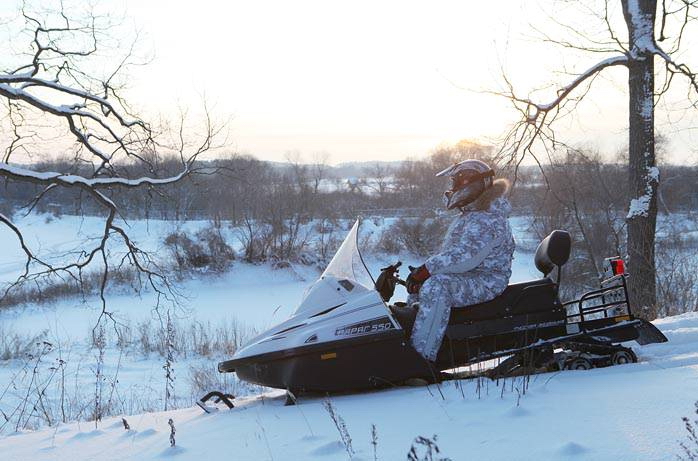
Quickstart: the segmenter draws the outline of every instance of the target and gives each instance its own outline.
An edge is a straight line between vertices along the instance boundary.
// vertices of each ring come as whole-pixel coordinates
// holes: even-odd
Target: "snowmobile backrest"
[[[570,255],[571,245],[571,238],[569,232],[562,230],[553,230],[546,238],[541,241],[536,251],[534,260],[537,268],[540,271],[546,276],[556,267],[560,267],[568,261]]]

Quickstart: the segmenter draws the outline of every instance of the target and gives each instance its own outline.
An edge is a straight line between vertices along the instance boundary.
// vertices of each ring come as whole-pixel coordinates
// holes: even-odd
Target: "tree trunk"
[[[629,286],[631,301],[638,315],[651,319],[656,317],[656,275],[654,253],[657,210],[657,189],[659,177],[655,164],[654,113],[654,53],[649,45],[654,44],[654,23],[656,15],[656,0],[623,0],[623,10],[629,33],[630,60],[628,64],[629,74],[629,173],[630,210],[627,217]]]

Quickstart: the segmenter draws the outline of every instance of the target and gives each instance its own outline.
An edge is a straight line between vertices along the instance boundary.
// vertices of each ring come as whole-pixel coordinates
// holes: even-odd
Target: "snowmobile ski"
[[[207,413],[212,413],[218,411],[218,407],[207,405],[208,401],[215,398],[214,403],[218,403],[222,402],[230,409],[234,408],[233,400],[234,396],[230,394],[223,393],[219,391],[211,391],[206,394],[198,401],[195,403]]]

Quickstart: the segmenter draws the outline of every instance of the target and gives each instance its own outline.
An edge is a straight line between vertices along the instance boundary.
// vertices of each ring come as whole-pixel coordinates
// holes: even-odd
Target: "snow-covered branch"
[[[696,2],[682,0],[662,2],[662,11],[659,44],[655,37],[655,17],[650,10],[640,4],[643,0],[628,0],[622,2],[624,15],[629,32],[626,41],[620,40],[624,33],[614,30],[609,11],[609,2],[605,2],[604,13],[594,13],[598,20],[606,25],[610,39],[603,40],[586,37],[583,32],[551,19],[557,24],[564,27],[580,45],[564,38],[557,39],[539,31],[543,41],[576,50],[612,54],[615,46],[615,54],[594,64],[581,72],[564,85],[558,88],[554,97],[547,101],[521,95],[516,92],[507,75],[503,75],[507,90],[492,93],[509,99],[521,116],[506,135],[500,145],[499,157],[518,164],[525,155],[535,156],[532,147],[537,144],[546,151],[560,144],[552,129],[553,122],[569,111],[562,112],[563,107],[576,105],[586,94],[592,81],[606,68],[617,66],[628,67],[631,62],[642,61],[658,55],[665,63],[667,75],[663,89],[656,94],[660,96],[667,91],[675,75],[686,77],[689,85],[689,97],[692,101],[691,92],[698,97],[698,74],[686,63],[677,62],[673,56],[678,49],[687,26],[695,17]],[[679,21],[669,21],[673,15],[679,17]],[[693,102],[694,107],[698,107],[698,102]]]
[[[185,116],[181,117],[176,128],[151,124],[131,112],[130,105],[121,94],[117,76],[127,70],[132,60],[134,45],[105,53],[104,41],[114,29],[108,17],[100,17],[91,10],[82,15],[76,13],[80,8],[65,6],[61,0],[56,11],[32,11],[24,4],[20,17],[26,29],[21,38],[28,37],[24,51],[18,51],[15,60],[26,56],[26,61],[0,72],[0,100],[5,100],[6,116],[0,120],[10,136],[0,166],[0,179],[29,187],[39,186],[36,195],[24,208],[28,214],[47,196],[58,189],[72,189],[95,202],[103,212],[103,224],[98,238],[84,242],[71,259],[58,264],[40,259],[27,242],[20,227],[10,216],[0,214],[0,224],[12,230],[26,258],[23,271],[14,282],[5,287],[5,295],[26,282],[37,282],[46,277],[69,278],[81,285],[86,271],[94,266],[99,272],[99,293],[104,314],[108,315],[105,293],[110,275],[117,267],[127,264],[147,280],[148,285],[158,293],[158,299],[174,299],[174,289],[152,258],[131,239],[111,190],[118,188],[143,188],[150,192],[182,180],[193,174],[211,174],[208,170],[197,167],[197,157],[216,146],[224,125],[213,122],[205,106],[204,115],[197,125],[199,132],[195,137],[185,128]],[[25,154],[34,158],[52,154],[56,146],[71,146],[71,161],[64,171],[42,171],[31,164]],[[110,241],[117,239],[126,249],[126,254],[116,266],[109,256]],[[110,57],[104,77],[94,71],[104,67],[104,62],[94,62],[103,56]],[[161,160],[170,157],[179,161],[166,161],[168,172],[158,172]],[[19,49],[20,43],[13,43],[13,49]]]
[[[192,172],[191,164],[185,163],[181,172],[171,177],[163,178],[142,177],[134,179],[130,179],[119,177],[101,177],[87,178],[79,175],[54,172],[40,172],[24,167],[4,163],[0,163],[0,175],[14,180],[31,182],[36,183],[46,183],[65,186],[76,186],[78,185],[97,189],[102,188],[108,188],[117,186],[126,187],[154,186],[170,184],[177,182],[188,175]]]
[[[551,101],[547,103],[536,103],[530,100],[524,100],[529,106],[529,111],[528,122],[533,123],[541,113],[549,111],[559,106],[562,101],[573,91],[577,88],[584,82],[597,74],[606,68],[619,65],[627,65],[629,59],[624,55],[607,58],[597,63],[579,75],[567,85],[561,88],[557,92],[557,96]]]

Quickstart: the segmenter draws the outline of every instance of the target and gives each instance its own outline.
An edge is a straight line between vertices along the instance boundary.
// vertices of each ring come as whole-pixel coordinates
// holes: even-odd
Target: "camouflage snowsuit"
[[[418,295],[410,295],[408,303],[419,301],[420,305],[412,333],[411,342],[415,349],[428,360],[435,361],[450,317],[451,306],[467,306],[491,300],[503,292],[507,285],[511,274],[511,265],[515,245],[507,217],[512,209],[505,198],[500,197],[493,200],[487,211],[464,211],[453,220],[447,232],[439,254],[434,255],[425,261],[426,267],[432,275],[422,286]]]

